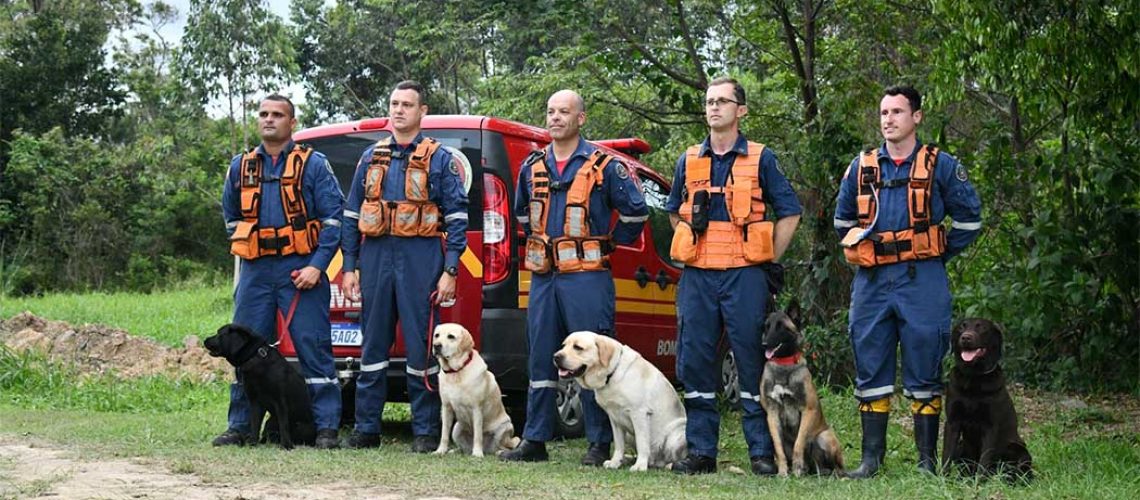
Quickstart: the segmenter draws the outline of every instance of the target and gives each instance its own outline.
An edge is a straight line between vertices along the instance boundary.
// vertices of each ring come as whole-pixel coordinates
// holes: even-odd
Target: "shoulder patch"
[[[459,160],[454,157],[453,155],[449,164],[449,168],[450,172],[454,175],[459,175]]]
[[[629,178],[629,172],[627,167],[623,164],[619,163],[615,163],[615,172],[618,178],[624,180]]]
[[[957,179],[961,182],[968,182],[968,176],[966,167],[962,164],[960,162],[957,166],[955,174]]]

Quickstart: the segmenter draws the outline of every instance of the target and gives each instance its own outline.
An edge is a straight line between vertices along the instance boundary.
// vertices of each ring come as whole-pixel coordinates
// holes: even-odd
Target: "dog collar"
[[[473,358],[474,351],[471,351],[468,356],[465,362],[458,368],[453,370],[443,369],[443,372],[449,374],[456,373],[460,371],[470,364]]]
[[[618,360],[614,364],[614,369],[607,376],[604,385],[608,385],[608,384],[615,373],[620,363],[624,349],[619,349],[619,356]]]
[[[801,358],[801,354],[802,353],[798,352],[790,356],[782,357],[775,357],[768,360],[768,362],[784,366],[793,365],[799,362]]]

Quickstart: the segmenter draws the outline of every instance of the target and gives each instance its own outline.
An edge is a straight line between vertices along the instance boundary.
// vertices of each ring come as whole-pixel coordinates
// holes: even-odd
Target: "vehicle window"
[[[463,130],[439,129],[424,131],[424,135],[434,138],[453,153],[462,152],[461,164],[465,167],[464,175],[470,204],[469,213],[469,230],[479,230],[482,226],[482,188],[481,183],[471,181],[482,176],[480,142],[480,135],[478,130]],[[342,189],[343,193],[347,196],[351,189],[351,182],[361,155],[365,149],[379,140],[390,135],[389,131],[378,131],[310,139],[302,142],[312,147],[326,156]]]
[[[670,190],[668,186],[659,183],[655,180],[643,177],[642,182],[645,200],[649,210],[649,226],[655,248],[658,254],[663,261],[675,267],[681,267],[678,263],[674,262],[670,256],[670,248],[673,236],[673,231],[669,218],[669,214],[665,209]]]

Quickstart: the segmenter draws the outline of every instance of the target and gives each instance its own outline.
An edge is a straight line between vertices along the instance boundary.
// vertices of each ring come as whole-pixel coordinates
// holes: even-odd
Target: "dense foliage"
[[[1140,387],[1140,0],[1096,0],[1021,2],[982,0],[788,0],[712,1],[552,0],[492,1],[294,0],[288,21],[257,0],[192,1],[188,13],[132,0],[0,2],[0,293],[113,288],[146,289],[184,276],[228,270],[217,200],[226,160],[248,142],[250,100],[291,81],[307,91],[301,117],[306,125],[384,114],[388,90],[398,80],[414,77],[430,85],[433,112],[491,114],[541,125],[545,98],[557,88],[578,88],[589,102],[588,135],[596,137],[641,136],[656,146],[644,161],[668,175],[682,148],[704,137],[701,97],[709,79],[727,73],[746,83],[750,110],[744,133],[774,149],[807,210],[788,258],[790,291],[811,313],[811,335],[825,378],[841,384],[850,373],[845,323],[851,273],[838,250],[831,221],[838,179],[857,151],[879,142],[875,112],[882,87],[899,82],[912,83],[927,94],[921,139],[939,144],[966,163],[984,202],[984,233],[974,246],[950,264],[958,317],[981,314],[1001,321],[1008,329],[1010,368],[1018,379],[1039,384],[1129,390]],[[188,26],[181,40],[162,40],[156,28],[187,15]],[[204,109],[221,102],[228,116],[214,120]]]

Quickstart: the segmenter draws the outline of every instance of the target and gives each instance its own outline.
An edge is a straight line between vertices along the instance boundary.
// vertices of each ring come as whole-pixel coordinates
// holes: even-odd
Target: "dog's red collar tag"
[[[474,350],[468,356],[466,360],[463,365],[458,368],[453,370],[443,369],[443,372],[449,374],[456,373],[460,371],[470,364],[473,359]]]
[[[768,362],[784,366],[797,364],[801,358],[801,354],[802,353],[798,352],[790,356],[782,357],[775,357],[768,360]]]

